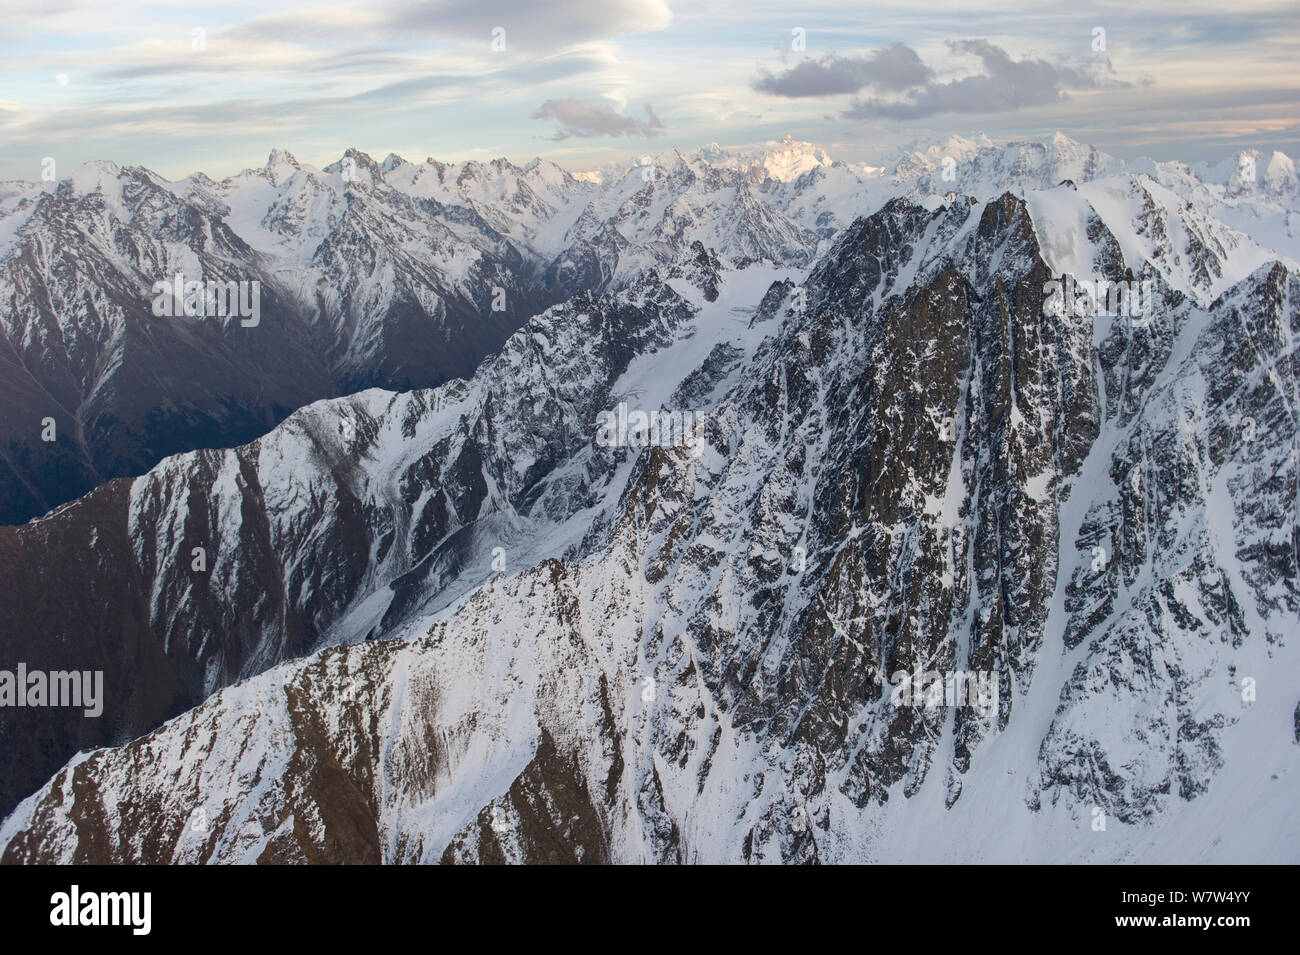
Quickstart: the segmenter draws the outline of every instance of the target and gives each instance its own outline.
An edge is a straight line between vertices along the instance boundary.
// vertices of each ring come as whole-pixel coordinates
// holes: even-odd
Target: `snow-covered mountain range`
[[[177,454],[19,527],[0,528],[0,643],[33,667],[105,671],[104,717],[54,709],[0,710],[0,744],[8,755],[0,846],[5,861],[1298,861],[1293,787],[1300,769],[1299,574],[1300,189],[1288,157],[1245,154],[1218,166],[1120,161],[1059,135],[1047,143],[996,144],[979,136],[906,152],[890,174],[846,166],[792,139],[755,154],[667,152],[615,174],[578,179],[545,162],[448,165],[350,154],[319,172],[276,152],[264,170],[166,184],[147,171],[98,168],[49,192],[5,184],[0,290],[8,303],[45,289],[29,323],[3,321],[19,362],[47,352],[107,316],[81,349],[112,365],[128,292],[145,260],[212,270],[253,262],[282,306],[284,348],[327,341],[319,373],[284,401],[380,381],[456,295],[470,326],[495,285],[535,308],[471,369],[430,389],[365,391],[304,405],[250,445]],[[688,413],[685,440],[609,447],[596,422],[619,407]],[[1131,308],[1052,306],[1053,288],[1099,280],[1126,288]],[[938,700],[900,693],[912,673],[941,676]],[[981,691],[962,701],[958,673]]]
[[[117,476],[140,474],[168,454],[201,447],[230,446],[259,435],[306,402],[375,386],[403,390],[467,376],[530,316],[584,288],[597,292],[635,280],[646,268],[679,266],[697,240],[731,268],[755,261],[801,267],[852,221],[900,195],[931,206],[956,193],[985,199],[1010,191],[1120,178],[1133,184],[1128,202],[1189,202],[1215,220],[1200,231],[1228,226],[1227,245],[1238,231],[1291,258],[1298,256],[1295,169],[1287,156],[1247,154],[1215,167],[1142,162],[1129,166],[1058,134],[1051,142],[997,145],[982,136],[904,152],[892,172],[834,162],[822,148],[788,138],[757,149],[730,151],[711,144],[689,157],[673,149],[579,180],[548,161],[446,164],[430,158],[418,164],[390,155],[380,163],[353,149],[323,170],[304,166],[284,150],[273,150],[266,165],[216,182],[200,173],[169,183],[147,169],[92,162],[62,181],[0,183],[0,473],[0,522],[19,523]],[[235,321],[230,314],[155,315],[155,282],[192,281],[257,283],[264,322]]]

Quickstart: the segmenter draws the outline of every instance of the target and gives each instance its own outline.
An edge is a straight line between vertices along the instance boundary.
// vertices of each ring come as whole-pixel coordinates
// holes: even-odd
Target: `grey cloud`
[[[644,107],[648,119],[620,114],[611,105],[574,98],[546,100],[532,115],[532,119],[555,119],[561,127],[551,139],[557,141],[572,138],[591,138],[603,136],[660,136],[665,128],[648,103]]]
[[[1063,63],[1058,67],[1061,87],[1068,90],[1079,90],[1130,87],[1132,84],[1120,80],[1108,57],[1093,56],[1072,63]],[[1148,74],[1143,85],[1151,85],[1154,81]]]
[[[895,43],[861,56],[842,56],[832,53],[815,60],[805,60],[779,74],[772,74],[764,69],[752,85],[756,91],[792,98],[811,97],[855,93],[867,86],[886,91],[899,91],[931,83],[934,75],[912,48],[902,43]]]
[[[1010,112],[1029,107],[1048,105],[1066,99],[1068,90],[1115,88],[1130,85],[1115,79],[1109,60],[1102,58],[1071,64],[1056,65],[1040,59],[1014,59],[1001,48],[982,40],[949,42],[952,52],[976,56],[981,62],[985,73],[945,83],[930,82],[894,101],[877,98],[855,101],[843,114],[846,118],[911,120],[947,113],[983,113]]]

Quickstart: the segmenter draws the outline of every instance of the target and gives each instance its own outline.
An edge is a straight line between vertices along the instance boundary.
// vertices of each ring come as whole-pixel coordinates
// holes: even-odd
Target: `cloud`
[[[843,56],[831,53],[818,59],[807,59],[777,74],[762,69],[752,84],[755,91],[790,98],[810,98],[870,92],[868,97],[855,99],[843,114],[844,118],[914,120],[945,113],[996,113],[1055,103],[1066,99],[1068,90],[1108,89],[1130,86],[1118,79],[1108,57],[1096,56],[1055,64],[1039,58],[1013,59],[1005,50],[985,40],[952,41],[947,44],[954,54],[976,57],[983,69],[975,75],[939,83],[934,72],[907,43],[895,43],[859,56]]]
[[[532,119],[554,119],[562,126],[551,139],[555,142],[570,138],[591,138],[605,136],[661,136],[665,128],[648,103],[644,107],[648,118],[644,120],[619,113],[611,105],[573,98],[547,100],[531,115]]]
[[[664,0],[608,0],[593,7],[588,0],[551,0],[541,5],[532,0],[379,0],[363,9],[330,1],[304,4],[287,0],[287,6],[229,25],[207,27],[203,52],[193,50],[191,27],[162,24],[147,36],[131,35],[129,42],[77,51],[78,78],[103,82],[211,74],[264,74],[277,70],[292,78],[314,74],[355,75],[359,82],[371,83],[399,73],[459,73],[468,78],[518,68],[523,64],[587,53],[615,38],[656,32],[670,27],[673,15]],[[20,44],[27,54],[19,66],[44,65],[50,57],[33,44]],[[0,23],[0,38],[10,23]]]
[[[247,29],[284,41],[301,42],[304,37],[347,42],[361,33],[385,40],[418,36],[441,39],[456,38],[473,44],[487,53],[495,30],[504,30],[505,52],[524,50],[535,53],[552,52],[586,42],[662,30],[672,25],[672,13],[665,0],[604,0],[596,5],[587,0],[549,0],[545,3],[526,0],[397,0],[377,4],[361,13],[348,6],[307,6],[257,17],[246,24]]]
[[[1108,59],[1097,57],[1075,64],[1055,65],[1041,59],[1014,59],[1004,50],[984,40],[948,42],[953,53],[975,56],[982,63],[983,73],[944,83],[928,82],[923,86],[913,88],[897,99],[874,98],[854,101],[842,115],[847,118],[910,120],[948,113],[982,113],[1013,112],[1023,108],[1047,105],[1067,99],[1066,91],[1125,87],[1131,85],[1118,80]]]
[[[854,93],[868,86],[887,91],[900,91],[932,82],[934,73],[912,48],[902,43],[895,43],[861,56],[840,56],[833,53],[816,60],[808,59],[775,76],[764,69],[752,85],[756,91],[791,98],[813,97]]]

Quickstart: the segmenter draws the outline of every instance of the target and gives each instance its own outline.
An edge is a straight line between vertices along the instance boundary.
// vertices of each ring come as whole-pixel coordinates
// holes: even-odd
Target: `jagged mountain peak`
[[[811,171],[831,165],[833,161],[827,152],[816,144],[799,140],[787,133],[780,140],[767,142],[751,148],[730,150],[713,143],[697,150],[696,157],[710,165],[734,169],[744,172],[757,181],[768,179],[778,182],[790,182]]]
[[[672,173],[682,169],[692,168],[691,164],[687,157],[676,147],[669,147],[653,156],[653,164],[660,173]],[[644,165],[645,156],[638,159],[638,165]]]
[[[299,169],[299,165],[295,157],[287,150],[280,148],[275,148],[269,153],[265,168],[269,169],[279,166],[290,166]]]
[[[372,181],[382,178],[383,171],[378,163],[366,152],[355,147],[348,147],[338,162],[326,167],[326,171],[334,171],[350,162],[350,170],[363,172]]]
[[[116,194],[120,192],[120,183],[123,176],[129,174],[123,167],[109,160],[94,160],[83,164],[71,174],[70,181],[75,194],[82,195],[97,192],[108,194]]]

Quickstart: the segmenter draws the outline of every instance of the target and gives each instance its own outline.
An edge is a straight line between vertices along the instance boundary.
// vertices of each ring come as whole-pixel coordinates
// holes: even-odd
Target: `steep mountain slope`
[[[168,184],[144,169],[88,166],[50,191],[35,190],[9,214],[23,219],[0,263],[0,355],[7,370],[0,385],[0,521],[14,524],[116,476],[141,473],[165,455],[197,447],[233,445],[265,432],[294,409],[318,398],[377,384],[404,389],[468,374],[530,315],[557,299],[533,274],[533,260],[476,217],[367,182],[368,157],[349,152],[349,177],[301,170],[286,153],[273,154],[268,166],[217,184],[196,177],[182,184]],[[154,282],[172,283],[178,274],[188,281],[249,283],[244,300],[251,304],[255,282],[260,314],[157,315]],[[50,439],[46,417],[57,425]]]
[[[404,390],[467,376],[530,316],[583,290],[606,291],[633,284],[647,268],[690,270],[699,242],[730,266],[762,261],[801,268],[816,250],[817,239],[761,200],[741,172],[686,161],[673,150],[600,190],[549,163],[410,163],[391,155],[380,164],[355,149],[321,171],[300,164],[286,151],[275,150],[265,166],[215,182],[200,173],[171,184],[147,170],[93,163],[48,190],[34,184],[6,184],[0,211],[0,523],[19,523],[116,476],[140,474],[168,453],[248,441],[309,401],[375,386]],[[223,315],[160,317],[154,313],[154,282],[185,280],[257,283],[262,313],[254,322]]]
[[[809,264],[817,248],[817,237],[768,204],[744,172],[713,166],[700,159],[688,159],[674,148],[649,158],[609,181],[563,236],[564,250],[553,263],[558,281],[580,287],[610,287],[629,280],[648,268],[669,266],[693,255],[696,242],[713,252],[725,266],[742,266],[752,262],[765,261],[797,268]]]
[[[117,474],[138,472],[163,455],[185,447],[259,434],[295,407],[328,390],[328,373],[319,355],[321,343],[303,309],[277,279],[254,260],[251,249],[218,218],[193,207],[178,208],[166,185],[146,170],[102,165],[87,167],[53,191],[33,194],[22,230],[0,263],[0,349],[5,372],[0,380],[0,521],[13,522],[60,503]],[[238,316],[159,318],[152,313],[153,284],[179,272],[220,281],[258,281],[265,320],[250,328]]]
[[[1203,212],[1212,215],[1227,225],[1251,236],[1262,245],[1295,259],[1300,258],[1300,187],[1292,159],[1278,151],[1265,156],[1257,150],[1243,150],[1233,160],[1213,165],[1199,164],[1193,167],[1183,163],[1138,161],[1133,164],[1133,172],[1144,172]]]
[[[984,199],[1010,189],[1051,188],[1066,180],[1080,183],[1121,172],[1125,164],[1093,147],[1080,143],[1059,132],[1048,142],[1015,142],[996,144],[982,136],[973,140],[952,136],[943,144],[912,151],[901,158],[895,170],[896,178],[912,181],[917,195],[940,194],[950,190]]]
[[[1123,317],[1048,305],[1064,243],[1041,234],[1035,204],[1010,195],[927,207],[898,199],[845,231],[802,283],[774,283],[749,321],[745,348],[717,341],[663,407],[703,403],[702,446],[647,447],[605,481],[579,484],[582,514],[541,557],[401,626],[403,638],[328,649],[239,683],[132,744],[80,756],[16,809],[0,830],[6,861],[549,861],[1296,860],[1289,784],[1300,770],[1296,717],[1297,528],[1300,281],[1284,263],[1264,264],[1219,293],[1175,288],[1155,255],[1087,209],[1067,259],[1079,276],[1152,283],[1144,315]],[[580,437],[570,452],[587,473],[596,451]],[[955,676],[970,675],[979,692],[962,701]]]
[[[330,357],[344,392],[370,386],[409,388],[468,374],[528,317],[556,299],[536,281],[537,257],[531,249],[489,225],[471,205],[447,205],[428,197],[412,196],[388,185],[382,168],[362,152],[349,149],[342,159],[319,173],[299,166],[287,153],[274,153],[268,168],[244,173],[197,195],[213,194],[228,205],[228,218],[241,224],[263,252],[276,258],[279,275],[293,282],[303,300],[313,301],[319,320],[331,331]]]
[[[548,553],[565,539],[543,535],[597,500],[618,467],[630,468],[628,449],[595,447],[590,423],[624,399],[653,409],[669,395],[653,395],[705,361],[716,344],[750,334],[731,309],[755,303],[774,275],[756,268],[737,275],[719,299],[717,273],[696,276],[706,293],[682,277],[665,282],[651,272],[616,296],[582,293],[530,321],[473,379],[400,395],[376,390],[306,407],[251,445],[226,451],[206,450],[169,458],[135,482],[117,481],[20,528],[0,528],[0,645],[32,666],[61,671],[93,658],[110,688],[103,718],[91,721],[70,710],[0,710],[0,740],[12,756],[0,793],[6,809],[78,749],[138,735],[225,685],[323,644],[394,631],[427,603],[442,606],[492,573],[493,547],[508,548],[511,562],[524,559],[533,539]],[[142,658],[157,679],[135,680]],[[707,322],[697,314],[711,293]],[[649,353],[659,353],[652,371],[645,364]]]

